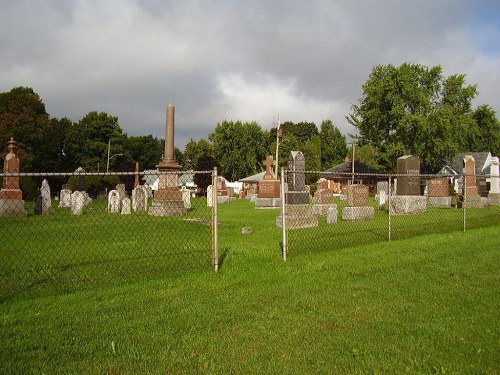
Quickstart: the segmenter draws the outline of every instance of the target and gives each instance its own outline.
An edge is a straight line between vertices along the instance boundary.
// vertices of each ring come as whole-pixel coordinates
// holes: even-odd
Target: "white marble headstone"
[[[124,198],[121,203],[122,203],[121,213],[122,215],[126,215],[131,214],[131,200],[128,198]]]
[[[213,186],[211,185],[210,184],[207,188],[207,206],[209,207],[213,207]]]
[[[84,194],[80,191],[76,191],[71,194],[71,214],[74,215],[80,215],[84,212],[83,211],[85,204],[85,198]]]
[[[119,213],[120,211],[120,195],[118,191],[116,190],[111,190],[108,194],[108,212],[113,213]]]

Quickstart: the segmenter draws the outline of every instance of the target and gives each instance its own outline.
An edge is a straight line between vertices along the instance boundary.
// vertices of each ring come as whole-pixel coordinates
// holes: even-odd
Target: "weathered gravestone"
[[[490,205],[500,205],[500,187],[499,164],[499,157],[493,157],[491,161],[490,170],[490,188],[488,196],[488,201]]]
[[[0,192],[0,216],[26,216],[27,212],[24,206],[24,202],[22,198],[22,192],[19,187],[19,176],[3,176],[3,186]],[[17,147],[17,143],[12,137],[7,144],[8,152],[4,160],[4,166],[3,171],[5,174],[14,173],[20,173],[20,163],[15,153]]]
[[[71,207],[71,197],[72,191],[69,189],[62,189],[60,192],[59,208],[67,208]]]
[[[439,178],[433,178],[428,180],[428,184],[427,201],[428,206],[439,207],[451,207],[450,185],[447,177],[441,177]]]
[[[121,201],[128,196],[127,195],[125,188],[125,184],[117,184],[115,188],[115,189],[118,193]]]
[[[420,195],[420,162],[418,158],[412,155],[407,155],[397,159],[397,171],[398,175],[396,187],[396,196],[391,196],[390,205],[390,213],[394,215],[422,213],[427,211],[427,201],[425,196]]]
[[[465,176],[465,185],[463,189],[462,195],[459,196],[459,207],[474,208],[481,208],[484,206],[483,202],[480,197],[475,167],[475,158],[471,155],[466,155],[463,160],[463,172]]]
[[[108,194],[108,212],[111,213],[119,213],[120,211],[120,205],[121,201],[119,192],[116,190],[111,190]]]
[[[81,167],[80,167],[75,170],[75,176],[76,186],[75,191],[82,191],[82,192],[86,190],[85,185],[86,185],[86,181],[85,170]]]
[[[374,208],[369,205],[369,188],[367,185],[357,184],[355,185],[349,185],[347,188],[347,207],[344,207],[342,211],[342,219],[346,221],[353,221],[370,220],[374,219]]]
[[[53,211],[51,197],[50,187],[47,180],[43,179],[40,191],[40,195],[35,198],[35,214],[47,214]]]
[[[291,151],[288,162],[288,172],[287,174],[288,190],[285,195],[287,204],[309,204],[309,193],[306,189],[305,178],[305,159],[303,153],[300,151]]]
[[[218,176],[216,179],[216,183],[217,203],[220,204],[227,203],[230,201],[228,193],[228,190],[226,186],[226,180],[223,176]]]
[[[213,207],[214,203],[213,192],[213,185],[209,185],[207,188],[207,206],[209,207]]]
[[[184,207],[189,210],[190,208],[191,210],[191,191],[185,186],[184,185],[181,189],[182,195],[182,199],[184,203]]]
[[[318,218],[314,214],[312,206],[309,203],[309,192],[306,188],[305,181],[305,160],[302,151],[292,151],[289,158],[288,169],[288,190],[285,194],[285,224],[288,229],[292,229],[312,227],[318,226]],[[283,226],[283,216],[276,217],[276,224],[279,228]]]
[[[281,206],[280,193],[280,181],[276,179],[276,177],[273,172],[273,168],[274,162],[273,158],[270,154],[263,163],[266,167],[266,171],[263,177],[263,179],[258,182],[258,195],[256,200],[255,198],[255,208],[278,208]]]
[[[83,192],[79,191],[76,191],[72,193],[71,198],[71,214],[74,215],[81,215],[86,205],[85,204],[86,198]]]
[[[314,203],[313,208],[313,213],[320,216],[327,215],[330,208],[336,207],[336,205],[333,201],[333,192],[329,189],[328,184],[328,180],[324,178],[320,178],[317,182],[317,188],[313,199]]]
[[[389,185],[388,181],[378,181],[376,185],[376,193],[375,198],[378,203],[378,208],[380,209],[384,209],[387,201],[387,198],[389,194]]]
[[[123,215],[127,215],[131,214],[131,202],[130,198],[127,197],[121,200],[122,209],[121,207],[121,214]]]
[[[143,212],[147,211],[148,195],[147,188],[143,185],[137,185],[132,191],[132,209],[136,212]]]

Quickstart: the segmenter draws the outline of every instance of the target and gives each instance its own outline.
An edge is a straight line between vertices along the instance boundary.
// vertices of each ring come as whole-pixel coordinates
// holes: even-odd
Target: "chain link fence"
[[[3,178],[20,177],[23,199],[0,199],[0,296],[4,298],[15,293],[39,290],[43,288],[68,289],[88,284],[120,282],[141,278],[213,267],[217,264],[216,243],[214,239],[214,209],[207,206],[207,198],[194,189],[192,183],[194,176],[201,176],[213,182],[216,177],[216,171],[196,171],[179,173],[157,172],[146,175],[142,172],[128,173],[38,173],[2,174]],[[173,175],[184,183],[182,190],[167,187]],[[157,190],[153,192],[150,187],[133,182],[146,177]],[[29,185],[38,187],[34,193],[26,194],[24,190],[29,191]]]
[[[283,259],[300,253],[333,250],[357,245],[396,240],[430,234],[444,233],[500,224],[500,202],[497,196],[488,195],[491,175],[439,175],[367,174],[282,170],[282,189],[285,199],[282,206],[282,214],[277,224],[283,228]],[[301,186],[297,186],[297,181],[303,181]]]

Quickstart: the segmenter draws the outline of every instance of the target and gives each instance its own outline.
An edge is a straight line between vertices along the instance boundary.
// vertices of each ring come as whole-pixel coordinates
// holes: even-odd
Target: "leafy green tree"
[[[202,154],[198,159],[197,163],[194,167],[194,170],[199,172],[204,171],[211,171],[214,167],[218,167],[216,160],[208,154]],[[200,190],[204,192],[208,186],[212,184],[212,175],[207,173],[195,173],[193,179],[194,182]]]
[[[346,138],[334,124],[331,120],[326,120],[322,122],[320,128],[321,150],[321,165],[322,169],[329,168],[344,161],[348,151],[346,140]]]
[[[477,144],[474,151],[491,151],[495,156],[500,156],[500,121],[496,118],[496,114],[492,107],[488,105],[480,105],[474,112],[472,116],[478,126]]]
[[[0,140],[2,143],[2,150],[10,138],[13,136],[19,145],[17,153],[22,165],[22,170],[29,172],[45,166],[45,159],[42,153],[44,142],[44,134],[50,130],[51,126],[51,122],[45,109],[45,105],[42,101],[38,94],[34,92],[32,88],[24,87],[16,87],[8,92],[0,93]],[[44,167],[44,171],[48,171]]]
[[[359,146],[369,144],[375,147],[381,154],[379,158],[386,170],[391,171],[395,169],[397,158],[405,154],[413,154],[420,158],[423,168],[429,171],[438,169],[443,159],[458,151],[472,151],[477,150],[481,132],[477,122],[474,118],[471,103],[477,93],[477,87],[466,84],[465,75],[454,75],[444,78],[440,65],[430,68],[416,64],[405,63],[398,67],[391,65],[374,67],[367,81],[363,86],[363,95],[358,104],[353,105],[347,120],[358,129]]]
[[[214,159],[219,163],[220,169],[220,174],[230,181],[234,181],[249,175],[254,174],[262,169],[262,162],[266,156],[265,142],[268,137],[267,132],[262,130],[259,124],[255,122],[246,123],[227,121],[223,121],[222,123],[218,123],[214,131],[209,136],[210,142],[211,140]]]
[[[109,147],[111,156],[118,154],[125,155],[125,144],[127,136],[123,134],[117,117],[109,115],[103,112],[92,111],[82,118],[79,122],[75,124],[66,132],[64,153],[74,162],[70,169],[73,170],[80,166],[89,171],[97,171],[98,167],[101,171],[105,171],[107,166],[108,147]],[[117,158],[110,159],[110,170],[112,170]]]
[[[354,146],[354,160],[361,162],[366,165],[374,169],[383,170],[383,166],[379,164],[379,159],[380,153],[373,145],[367,144],[362,146]],[[352,146],[348,148],[349,159],[352,160],[352,153],[353,155]]]
[[[183,155],[184,165],[185,169],[191,169],[197,164],[200,157],[204,155],[211,155],[212,152],[210,143],[204,139],[200,139],[198,142],[190,138],[190,141],[186,144]]]
[[[318,135],[318,131],[317,127],[314,123],[306,122],[301,122],[296,124],[289,121],[287,121],[281,124],[281,129],[283,130],[283,134],[293,135],[295,137],[301,142],[304,143],[306,142],[315,136]]]
[[[162,140],[159,139],[151,135],[143,135],[139,136],[129,136],[126,140],[124,150],[127,155],[129,155],[129,159],[140,163],[140,170],[155,169],[161,160],[164,149]]]

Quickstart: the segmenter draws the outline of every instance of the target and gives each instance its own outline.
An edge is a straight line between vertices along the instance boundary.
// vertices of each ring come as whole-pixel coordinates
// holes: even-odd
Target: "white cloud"
[[[333,114],[341,113],[341,106],[337,103],[307,96],[304,92],[297,90],[296,82],[292,78],[283,80],[264,74],[257,74],[252,77],[246,77],[236,73],[229,73],[219,77],[217,87],[220,94],[219,107],[225,110],[220,114],[226,120],[257,121],[265,128],[270,128],[274,119],[279,115],[283,119],[294,122],[307,121],[315,122],[318,126],[322,120],[331,118]]]

